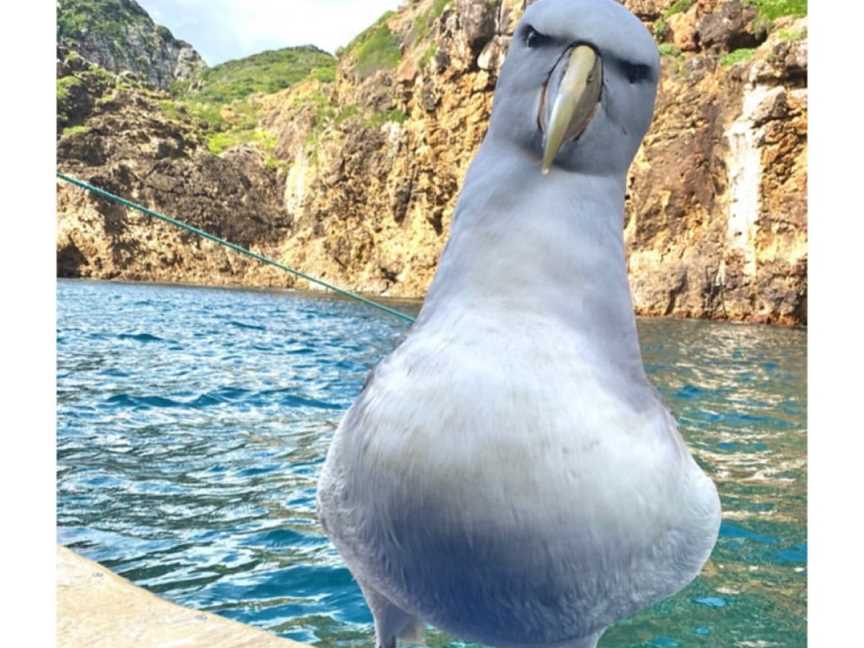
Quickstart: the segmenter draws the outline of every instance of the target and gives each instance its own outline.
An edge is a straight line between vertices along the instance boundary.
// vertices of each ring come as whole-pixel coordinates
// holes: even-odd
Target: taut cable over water
[[[216,243],[241,254],[294,275],[312,283],[326,288],[340,295],[378,309],[397,317],[409,323],[414,323],[414,318],[400,311],[369,299],[349,290],[343,289],[327,282],[290,267],[280,262],[217,236],[183,221],[161,213],[138,204],[79,179],[69,176],[57,171],[56,176],[60,179],[105,199],[135,210]]]

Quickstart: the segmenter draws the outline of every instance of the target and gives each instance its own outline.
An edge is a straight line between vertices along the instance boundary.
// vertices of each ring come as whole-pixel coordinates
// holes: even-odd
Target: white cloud
[[[388,10],[397,8],[402,2],[397,0],[159,0],[137,0],[156,22],[169,28],[175,36],[191,43],[211,66],[229,59],[244,57],[264,50],[298,45],[313,44],[331,52],[344,45]]]

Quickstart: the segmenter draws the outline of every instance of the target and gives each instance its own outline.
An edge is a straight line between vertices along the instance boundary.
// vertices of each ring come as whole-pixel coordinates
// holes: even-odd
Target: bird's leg
[[[396,606],[388,599],[367,584],[357,579],[374,619],[376,639],[376,648],[396,648],[397,638],[413,644],[426,645],[423,636],[425,625],[420,619]]]
[[[599,640],[606,630],[605,629],[586,637],[576,640],[556,645],[556,648],[597,648]]]

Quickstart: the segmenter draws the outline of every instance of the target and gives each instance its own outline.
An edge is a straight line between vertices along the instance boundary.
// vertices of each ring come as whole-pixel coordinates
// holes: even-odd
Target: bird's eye
[[[524,38],[525,43],[528,48],[534,48],[539,47],[551,40],[548,36],[542,34],[529,25],[525,31]]]
[[[624,62],[622,65],[624,72],[629,82],[633,84],[650,79],[651,77],[651,68],[647,65]]]

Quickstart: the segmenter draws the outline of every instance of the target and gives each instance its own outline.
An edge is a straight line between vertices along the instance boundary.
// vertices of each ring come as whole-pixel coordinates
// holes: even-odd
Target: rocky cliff
[[[77,51],[84,57],[110,71],[135,73],[150,84],[167,90],[175,81],[191,81],[207,67],[204,61],[191,45],[175,38],[167,28],[155,24],[148,14],[133,0],[57,0],[57,43]]]
[[[794,1],[630,0],[624,2],[656,33],[663,56],[662,82],[654,124],[630,172],[625,233],[635,305],[640,314],[734,319],[789,324],[806,323],[806,203],[807,43],[805,5]],[[271,227],[254,240],[293,266],[361,291],[392,296],[422,296],[435,271],[463,174],[486,129],[498,69],[525,3],[521,0],[412,0],[397,13],[388,13],[341,51],[336,75],[312,75],[287,90],[255,97],[257,127],[271,138],[262,173],[267,173],[260,219]],[[79,228],[80,213],[104,209],[74,190],[62,189],[60,214],[83,259],[74,272],[88,276],[121,276],[209,282],[212,266],[176,247],[113,261],[110,273],[96,267],[81,245],[102,246],[106,252],[116,249],[98,227],[108,227],[105,217],[93,215],[89,234]],[[141,193],[159,207],[187,217],[196,210],[196,179],[164,191],[140,177],[145,166],[176,165],[197,169],[200,149],[188,146],[173,159],[156,149],[142,157],[129,149],[125,165],[142,169],[127,185],[114,150],[78,169],[97,184],[103,169],[112,168],[111,186],[127,195]],[[248,268],[234,274],[226,269],[212,280],[258,281]],[[236,165],[236,155],[255,156],[248,146],[237,151],[229,148],[215,164]],[[63,137],[58,156],[62,168],[86,163],[69,156]],[[165,265],[158,254],[183,259],[182,266]],[[90,137],[92,145],[112,136],[107,129]],[[190,199],[182,205],[174,201],[186,190]],[[266,281],[292,285],[289,277]]]
[[[181,217],[194,225],[266,254],[279,254],[278,245],[290,233],[290,217],[280,199],[285,173],[272,165],[261,149],[248,145],[235,146],[219,157],[208,150],[206,123],[176,105],[167,94],[129,78],[111,74],[73,52],[61,49],[58,54],[58,162],[60,170],[113,192]],[[152,281],[284,286],[284,276],[206,241],[67,186],[58,187],[57,263],[59,276]]]

